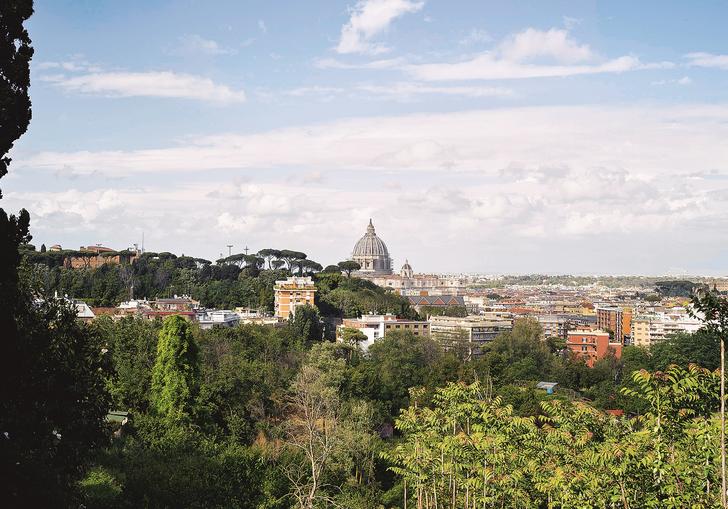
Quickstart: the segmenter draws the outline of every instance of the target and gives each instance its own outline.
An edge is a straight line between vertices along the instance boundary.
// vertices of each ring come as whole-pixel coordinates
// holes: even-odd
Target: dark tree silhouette
[[[0,497],[3,507],[78,507],[75,500],[76,483],[90,451],[104,441],[103,420],[109,408],[108,397],[104,387],[103,352],[97,337],[87,328],[77,323],[75,309],[62,301],[34,302],[34,288],[19,277],[20,245],[29,243],[29,213],[23,209],[16,217],[0,209],[0,480]],[[32,0],[3,0],[0,4],[0,177],[6,174],[11,161],[7,154],[15,142],[27,129],[31,116],[29,89],[29,63],[33,54],[30,37],[23,24],[33,13]]]

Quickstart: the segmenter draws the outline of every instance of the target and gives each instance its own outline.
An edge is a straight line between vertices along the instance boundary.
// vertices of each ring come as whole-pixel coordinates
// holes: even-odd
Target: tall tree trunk
[[[721,431],[720,435],[721,459],[721,503],[723,508],[728,507],[726,496],[726,492],[727,488],[726,483],[726,458],[725,435],[725,345],[724,338],[720,337],[720,384],[721,382],[720,393],[721,398],[720,407],[720,417]]]

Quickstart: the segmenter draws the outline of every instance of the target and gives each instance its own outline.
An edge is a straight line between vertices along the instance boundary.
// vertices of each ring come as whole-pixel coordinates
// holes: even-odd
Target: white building
[[[216,326],[219,327],[233,327],[238,325],[240,321],[240,316],[235,312],[227,310],[203,310],[198,312],[196,318],[201,330],[210,329]]]
[[[431,336],[441,342],[445,347],[463,342],[467,345],[470,355],[479,354],[483,345],[495,339],[498,334],[513,329],[513,316],[509,313],[491,313],[484,315],[472,315],[465,317],[431,316],[429,320]]]
[[[362,349],[366,351],[376,340],[383,338],[390,332],[395,331],[408,331],[417,336],[429,336],[429,324],[425,321],[420,321],[403,319],[391,314],[383,315],[363,315],[362,317],[354,319],[344,319],[342,324],[337,327],[337,339],[341,341],[341,330],[344,328],[355,328],[362,332],[367,338],[361,345]]]
[[[681,332],[694,333],[703,326],[703,322],[698,318],[690,316],[685,308],[672,308],[662,312],[637,315],[632,320],[632,340],[634,345],[647,348],[673,334]]]

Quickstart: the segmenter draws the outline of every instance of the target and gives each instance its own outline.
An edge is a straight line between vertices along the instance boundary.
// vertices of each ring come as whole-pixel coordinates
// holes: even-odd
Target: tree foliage
[[[182,317],[175,315],[165,319],[159,335],[156,361],[152,371],[151,392],[151,406],[157,414],[169,423],[184,423],[189,421],[194,411],[193,403],[197,393],[199,378],[199,349],[192,335],[188,324]]]
[[[716,405],[717,373],[691,366],[688,370],[674,366],[663,373],[635,372],[634,379],[640,390],[627,391],[648,403],[649,411],[637,421],[614,419],[582,403],[566,404],[555,399],[542,403],[545,416],[539,419],[514,415],[512,409],[479,382],[451,384],[437,391],[432,408],[414,402],[395,422],[405,440],[384,455],[392,464],[391,469],[404,480],[405,496],[422,508],[537,507],[561,508],[574,507],[713,507],[717,501],[716,422],[710,416]]]
[[[347,261],[342,261],[338,263],[338,267],[344,272],[346,273],[347,277],[351,277],[351,273],[361,269],[361,265],[358,262],[350,260],[345,260]]]

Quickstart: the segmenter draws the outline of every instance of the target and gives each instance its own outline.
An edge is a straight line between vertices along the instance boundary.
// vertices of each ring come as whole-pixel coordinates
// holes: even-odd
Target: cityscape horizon
[[[371,0],[244,2],[237,0],[2,0],[0,8],[0,504],[1,508],[161,509],[580,509],[728,508],[728,73],[727,2],[629,2],[622,0]]]

